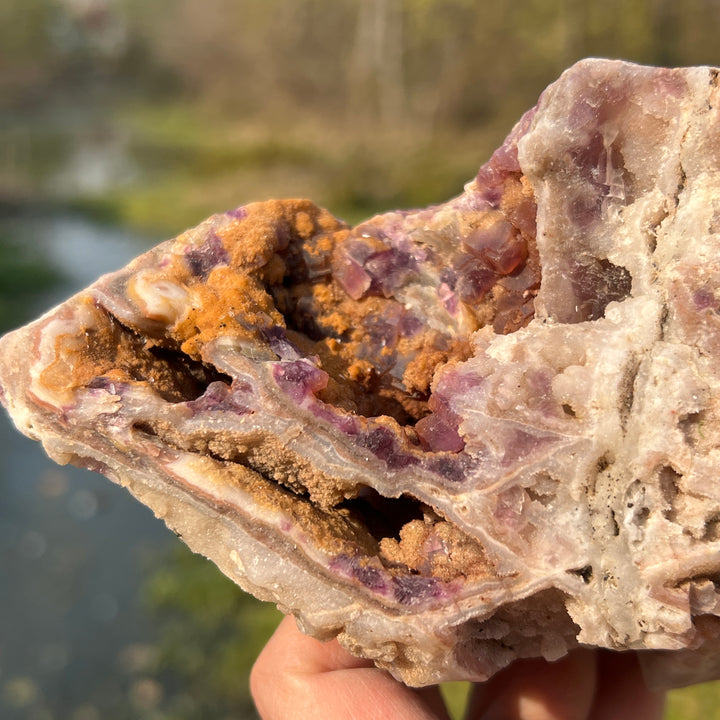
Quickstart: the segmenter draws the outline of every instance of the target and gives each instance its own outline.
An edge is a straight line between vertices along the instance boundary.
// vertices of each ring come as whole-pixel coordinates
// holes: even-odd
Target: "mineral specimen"
[[[218,215],[111,274],[30,325],[3,338],[0,348],[1,398],[21,431],[41,441],[52,458],[97,470],[120,482],[246,590],[296,615],[306,632],[339,641],[410,684],[486,678],[518,657],[558,658],[579,644],[639,652],[650,676],[666,687],[720,676],[720,119],[717,69],[654,69],[614,61],[588,60],[575,65],[547,90],[458,198],[427,210],[385,213],[351,229],[307,201],[265,201]]]

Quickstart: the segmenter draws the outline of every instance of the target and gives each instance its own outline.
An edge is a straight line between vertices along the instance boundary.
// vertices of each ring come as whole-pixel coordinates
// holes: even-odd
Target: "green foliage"
[[[0,233],[0,332],[19,326],[29,319],[28,302],[36,298],[38,294],[55,286],[61,279],[59,273],[49,265],[38,250],[20,242],[14,241]]]
[[[11,62],[22,67],[27,63],[40,64],[47,60],[48,50],[46,41],[48,28],[53,14],[52,3],[48,0],[4,0],[0,5],[0,62]]]
[[[665,720],[720,720],[720,682],[712,682],[672,691],[668,695],[666,709],[664,716]]]
[[[472,684],[467,682],[449,682],[440,685],[441,694],[444,700],[450,716],[451,720],[462,720],[472,687]]]
[[[659,64],[720,63],[720,47],[715,36],[720,17],[720,3],[694,0],[679,4],[662,0],[569,2],[565,0],[522,0],[512,3],[481,3],[474,0],[307,0],[287,1],[183,0],[117,0],[92,13],[90,4],[35,0],[0,3],[0,91],[11,84],[16,105],[36,109],[30,124],[22,113],[0,127],[0,196],[35,198],[39,194],[154,233],[174,233],[212,212],[269,196],[290,195],[311,197],[337,214],[353,220],[394,205],[417,206],[455,194],[543,88],[573,61],[592,54]],[[91,192],[70,184],[53,184],[53,171],[64,166],[89,137],[125,142],[135,178]],[[77,120],[83,112],[97,116],[86,128]],[[473,154],[459,157],[461,146]]]
[[[248,687],[249,671],[260,650],[273,631],[281,616],[273,606],[261,603],[242,591],[220,573],[214,565],[189,551],[184,545],[178,544],[176,550],[156,571],[149,581],[147,592],[148,602],[156,619],[159,634],[155,670],[155,675],[164,688],[164,699],[158,716],[175,720],[203,720],[207,718],[254,718]]]

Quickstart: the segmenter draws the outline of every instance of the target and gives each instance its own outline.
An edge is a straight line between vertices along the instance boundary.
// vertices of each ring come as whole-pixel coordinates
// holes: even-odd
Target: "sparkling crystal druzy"
[[[426,210],[384,213],[352,229],[308,201],[261,201],[215,217],[148,252],[31,324],[5,337],[0,346],[1,397],[20,430],[43,443],[52,458],[98,470],[123,485],[245,589],[295,615],[306,632],[339,641],[412,685],[462,678],[483,680],[518,657],[558,658],[579,644],[639,652],[655,681],[670,686],[720,676],[720,116],[717,69],[651,69],[620,62],[590,60],[575,65],[547,90],[458,198]]]

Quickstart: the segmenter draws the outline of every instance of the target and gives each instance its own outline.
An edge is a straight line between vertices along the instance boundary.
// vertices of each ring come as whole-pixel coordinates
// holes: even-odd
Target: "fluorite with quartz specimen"
[[[639,652],[650,677],[666,687],[720,676],[720,100],[717,69],[657,69],[591,59],[577,64],[546,90],[457,199],[423,210],[386,213],[352,228],[307,201],[266,201],[215,216],[89,287],[32,324],[5,337],[0,347],[1,398],[21,431],[41,441],[52,458],[98,470],[127,488],[246,590],[296,615],[305,632],[339,642],[411,684],[486,678],[519,657],[559,658],[578,644]]]

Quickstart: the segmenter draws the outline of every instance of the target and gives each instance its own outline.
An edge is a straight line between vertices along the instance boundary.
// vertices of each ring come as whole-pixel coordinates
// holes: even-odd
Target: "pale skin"
[[[441,720],[450,720],[437,687],[412,689],[396,681],[387,673],[374,667],[373,663],[352,656],[335,641],[323,643],[301,634],[292,618],[285,618],[258,658],[251,675],[251,691],[262,720]],[[647,688],[634,655],[581,649],[554,663],[537,660],[519,661],[486,682],[473,685],[465,720],[616,720],[622,718],[633,720],[661,720],[663,711],[664,696]]]

